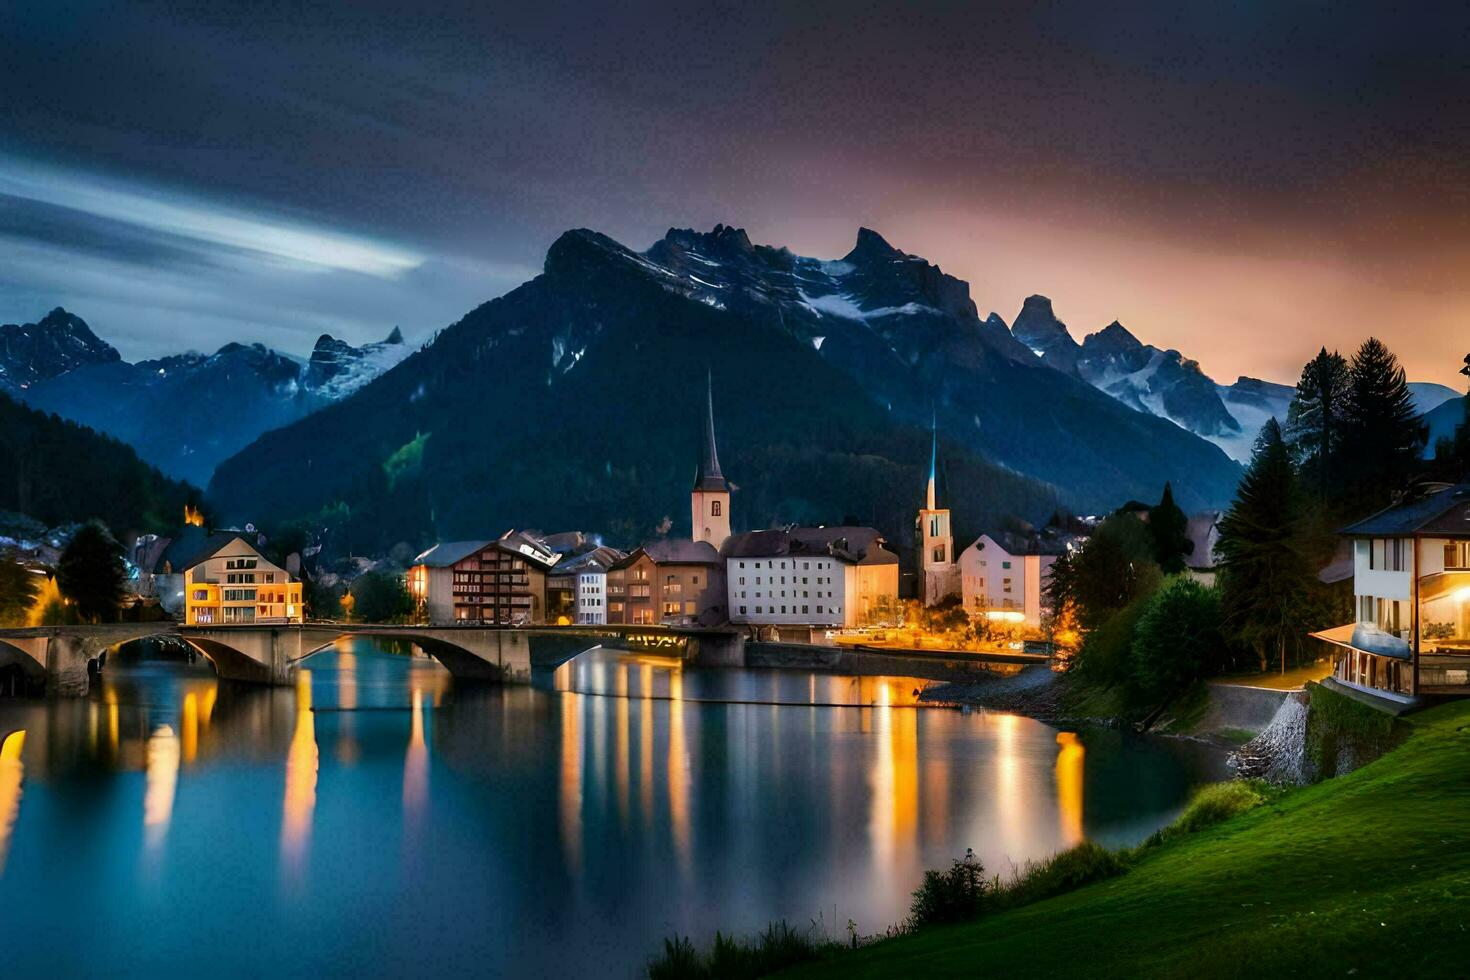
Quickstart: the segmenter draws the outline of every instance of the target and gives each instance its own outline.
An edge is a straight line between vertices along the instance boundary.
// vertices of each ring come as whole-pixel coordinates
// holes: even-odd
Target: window
[[[937,516],[931,516],[929,533],[931,537],[935,537],[939,536],[939,522]]]
[[[936,563],[944,563],[946,559],[945,557],[946,549],[942,543],[934,547],[932,560]]]
[[[740,613],[743,615],[747,613],[747,607],[742,604],[739,608]]]
[[[697,574],[696,574],[691,577],[691,584],[695,586],[699,586],[699,578]]]
[[[711,516],[721,516],[722,512],[722,504],[719,499],[711,500]]]
[[[1013,564],[1009,561],[1002,561],[1002,567],[1005,571],[1011,569],[1012,565]]]
[[[1470,569],[1470,541],[1451,541],[1444,544],[1444,565],[1445,569],[1460,570]]]

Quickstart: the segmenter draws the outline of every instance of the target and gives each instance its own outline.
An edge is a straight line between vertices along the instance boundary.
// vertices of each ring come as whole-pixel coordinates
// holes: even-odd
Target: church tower
[[[931,428],[931,464],[927,483],[925,507],[920,510],[916,523],[916,528],[920,551],[918,564],[921,573],[919,598],[926,605],[935,605],[949,595],[959,593],[959,571],[954,552],[949,510],[939,508],[937,504],[937,417]]]
[[[691,493],[692,534],[694,541],[707,541],[718,550],[730,535],[730,496],[729,487],[721,471],[717,453],[713,417],[712,378],[707,375],[707,409],[701,458]]]

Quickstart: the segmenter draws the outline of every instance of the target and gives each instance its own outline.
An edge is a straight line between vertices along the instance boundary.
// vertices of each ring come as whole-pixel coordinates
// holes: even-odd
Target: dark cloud
[[[337,324],[365,339],[383,331],[354,297],[389,285],[404,313],[418,306],[425,331],[454,302],[484,299],[514,282],[510,270],[532,269],[560,230],[585,224],[644,245],[669,225],[745,224],[757,238],[828,256],[846,250],[856,224],[877,224],[976,284],[978,302],[1012,313],[1027,292],[1047,291],[1088,330],[1120,316],[1144,336],[1194,352],[1214,371],[1289,374],[1321,330],[1344,347],[1371,330],[1387,331],[1420,375],[1447,378],[1448,328],[1470,305],[1461,270],[1470,248],[1470,129],[1461,124],[1470,92],[1470,12],[1464,7],[1241,3],[1187,5],[770,3],[468,4],[137,3],[115,6],[61,1],[1,11],[0,138],[18,160],[104,176],[140,193],[184,194],[279,224],[370,241],[438,267],[434,295],[413,293],[416,280],[326,272],[290,281],[286,294],[312,297],[304,311],[271,304],[250,315],[321,320],[339,288]],[[201,289],[250,290],[238,254],[221,264],[221,242],[181,243],[156,227],[143,235],[79,222],[74,243],[57,219],[32,212],[6,233],[90,256],[179,269],[192,260],[170,249],[199,249]],[[150,320],[155,352],[189,324],[164,311],[181,305],[171,294]],[[36,288],[0,292],[6,308]]]

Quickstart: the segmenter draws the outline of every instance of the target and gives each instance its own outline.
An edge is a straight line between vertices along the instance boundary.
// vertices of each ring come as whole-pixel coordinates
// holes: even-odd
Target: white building
[[[721,553],[725,563],[730,622],[755,626],[854,627],[897,616],[898,557],[884,547],[885,542],[874,528],[841,526],[810,528],[794,527],[756,531],[729,537]]]
[[[580,625],[606,625],[606,592],[607,570],[599,567],[593,568],[589,567],[578,572],[577,577],[576,602],[576,623]]]
[[[1313,635],[1339,648],[1332,680],[1392,701],[1411,702],[1426,694],[1470,695],[1470,481],[1440,490],[1411,503],[1396,505],[1342,530],[1353,542],[1354,622]]]
[[[1044,616],[1050,611],[1044,595],[1053,565],[1066,548],[1066,539],[1060,535],[1034,534],[1026,536],[1004,532],[983,534],[960,554],[959,563],[963,606],[972,619],[986,619],[996,622],[1039,627]]]

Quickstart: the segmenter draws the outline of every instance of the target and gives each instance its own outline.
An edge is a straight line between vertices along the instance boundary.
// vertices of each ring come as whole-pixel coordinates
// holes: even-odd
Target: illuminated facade
[[[434,625],[450,625],[464,623],[507,625],[539,624],[545,622],[548,573],[561,557],[531,535],[513,531],[498,539],[440,543],[416,557],[406,576],[408,589],[419,608],[420,615]]]
[[[1055,562],[1065,547],[1060,541],[1043,539],[1040,535],[1021,536],[998,532],[982,535],[961,554],[958,562],[963,606],[972,619],[1038,627],[1049,610],[1044,594]]]
[[[1470,694],[1470,481],[1440,490],[1415,502],[1394,506],[1342,530],[1352,540],[1355,622],[1313,634],[1338,649],[1333,675],[1334,681],[1395,701],[1410,702],[1425,694]]]
[[[723,550],[730,621],[734,623],[756,626],[829,627],[855,627],[891,621],[897,618],[898,557],[884,547],[885,542],[874,528],[838,526],[834,527],[769,529],[732,536]]]
[[[692,539],[697,542],[706,542],[717,551],[731,534],[730,494],[729,486],[721,471],[716,448],[713,414],[712,381],[707,378],[707,408],[704,431],[702,456],[691,493]]]
[[[298,624],[303,622],[302,584],[267,559],[241,536],[226,532],[210,535],[202,550],[188,562],[183,576],[185,596],[185,624],[190,625]]]

